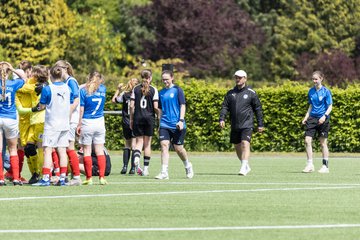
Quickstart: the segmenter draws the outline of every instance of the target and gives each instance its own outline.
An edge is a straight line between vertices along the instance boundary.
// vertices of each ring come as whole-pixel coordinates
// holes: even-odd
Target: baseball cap
[[[235,72],[234,76],[243,77],[247,77],[247,73],[243,70],[239,70]]]

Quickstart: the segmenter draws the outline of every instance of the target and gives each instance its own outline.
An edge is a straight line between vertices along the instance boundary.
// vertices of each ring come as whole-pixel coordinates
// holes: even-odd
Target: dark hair
[[[141,88],[143,96],[147,96],[148,95],[150,91],[150,87],[148,82],[147,81],[143,81],[142,84],[142,88]],[[144,79],[149,79],[152,75],[152,71],[150,69],[146,69],[141,72],[141,78]]]
[[[50,70],[50,72],[51,78],[55,80],[55,79],[59,79],[63,80],[62,69],[60,66],[54,65]]]
[[[47,83],[49,78],[49,74],[48,69],[46,66],[42,65],[37,65],[33,68],[32,75],[32,76],[36,79],[38,83]]]
[[[25,71],[29,69],[32,69],[32,65],[29,61],[25,60],[22,60],[19,65],[19,68]]]

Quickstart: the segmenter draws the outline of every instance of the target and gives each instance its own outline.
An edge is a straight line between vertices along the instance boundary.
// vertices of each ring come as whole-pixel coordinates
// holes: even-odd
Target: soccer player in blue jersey
[[[321,173],[329,173],[328,158],[329,160],[329,152],[327,143],[328,133],[330,129],[330,114],[332,110],[332,104],[333,104],[331,92],[329,89],[322,85],[324,78],[324,74],[320,71],[315,71],[312,75],[312,80],[315,86],[311,88],[308,93],[308,99],[309,107],[307,112],[302,122],[306,126],[305,137],[305,145],[307,157],[307,164],[303,171],[305,173],[309,173],[314,171],[313,158],[312,144],[312,140],[316,132],[318,135],[322,152],[323,161],[322,162],[322,166],[318,172]]]
[[[26,75],[20,71],[15,70],[10,63],[6,62],[0,62],[1,78],[0,85],[1,83],[0,120],[0,152],[3,148],[3,135],[7,140],[9,153],[10,155],[10,164],[12,169],[13,177],[13,185],[23,185],[20,179],[19,166],[19,160],[17,152],[17,145],[19,130],[17,113],[15,103],[15,97],[16,91],[22,87],[25,83]],[[5,185],[4,179],[2,153],[0,153],[0,186]],[[8,79],[11,72],[17,74],[20,78],[13,80]]]
[[[130,127],[130,100],[133,88],[138,84],[138,80],[139,79],[135,78],[130,79],[124,88],[122,84],[119,84],[117,89],[112,99],[112,103],[122,103],[122,125],[123,133],[125,140],[125,146],[123,150],[123,165],[122,169],[120,173],[122,174],[126,174],[131,154],[130,154],[135,145],[135,138]],[[133,161],[131,161],[131,166],[129,174],[135,174],[135,166]]]
[[[83,183],[83,185],[93,185],[92,176],[92,159],[91,155],[92,149],[92,144],[93,144],[98,163],[99,175],[99,181],[100,185],[106,185],[105,175],[106,159],[104,153],[105,133],[104,106],[106,99],[106,88],[103,84],[105,78],[100,73],[95,71],[89,75],[85,87],[80,90],[80,116],[79,123],[77,127],[77,132],[80,136],[79,142],[83,145],[84,159],[84,164],[86,175],[86,179]]]
[[[75,150],[75,134],[77,126],[79,122],[79,115],[80,107],[79,100],[80,102],[79,95],[79,86],[77,81],[74,77],[74,72],[72,67],[69,62],[63,60],[59,60],[55,64],[63,69],[63,71],[65,78],[65,82],[69,87],[71,91],[71,96],[72,102],[70,110],[71,112],[70,126],[69,137],[69,146],[66,152],[69,158],[69,161],[73,175],[73,179],[70,181],[70,185],[76,186],[81,185],[80,173],[79,164],[79,160],[77,154]]]
[[[183,145],[186,133],[185,113],[186,109],[184,91],[178,86],[174,85],[174,79],[173,72],[169,70],[162,71],[162,80],[165,86],[166,87],[159,92],[159,99],[160,125],[159,136],[161,148],[161,160],[162,168],[160,173],[155,178],[160,180],[165,179],[169,179],[168,169],[169,161],[169,151],[170,143],[172,144],[176,152],[182,161],[184,165],[187,178],[193,178],[194,174],[192,164],[188,159],[187,153]]]

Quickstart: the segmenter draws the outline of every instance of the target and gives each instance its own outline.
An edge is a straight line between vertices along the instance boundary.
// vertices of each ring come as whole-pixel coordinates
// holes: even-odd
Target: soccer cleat
[[[322,166],[319,170],[318,172],[321,173],[329,173],[329,169],[326,165],[322,165]]]
[[[143,171],[139,165],[136,169],[138,169],[136,171],[138,175],[142,176],[143,175]]]
[[[67,186],[67,184],[65,180],[65,178],[60,178],[59,181],[54,185],[57,186]]]
[[[13,180],[13,185],[16,186],[21,186],[24,184],[19,180]]]
[[[50,186],[50,180],[46,180],[42,179],[41,180],[34,184],[31,185],[33,186]]]
[[[72,179],[67,183],[66,184],[66,185],[71,186],[78,186],[82,185],[82,182],[80,178],[76,179]]]
[[[90,179],[88,179],[82,182],[82,185],[93,185],[93,182],[91,177]]]
[[[168,180],[169,178],[168,173],[166,172],[163,172],[159,173],[156,177],[155,175],[155,179],[162,180]]]
[[[105,180],[106,179],[102,177],[100,178],[99,179],[99,184],[102,185],[106,185],[109,183]]]
[[[146,170],[144,167],[144,170],[142,172],[142,176],[149,176],[149,172],[147,167]]]
[[[35,173],[34,172],[28,182],[28,184],[33,184],[38,182],[39,180],[39,174]]]
[[[192,179],[194,175],[193,168],[192,169],[192,165],[193,164],[189,163],[187,168],[185,168],[186,173],[186,177],[190,179]]]
[[[244,176],[246,176],[251,170],[250,166],[247,164],[243,164],[240,169],[239,173],[237,174]]]
[[[4,180],[0,180],[0,186],[5,186],[6,184]]]
[[[314,171],[314,165],[312,164],[307,164],[306,167],[301,171],[304,173],[310,173]]]
[[[135,167],[134,166],[132,167],[131,168],[128,174],[132,175],[135,174]]]
[[[123,166],[123,167],[120,173],[122,174],[126,174],[127,170],[127,166]]]

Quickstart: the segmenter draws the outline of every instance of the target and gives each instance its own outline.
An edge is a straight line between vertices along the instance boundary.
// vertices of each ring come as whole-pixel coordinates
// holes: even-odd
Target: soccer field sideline
[[[344,158],[339,156],[331,160],[331,170],[329,174],[320,174],[316,172],[309,174],[300,173],[304,164],[303,155],[296,156],[283,154],[266,156],[253,154],[251,163],[253,170],[247,177],[237,176],[239,162],[233,154],[193,154],[195,177],[190,180],[185,178],[185,173],[181,161],[172,155],[170,166],[170,180],[158,181],[153,178],[159,165],[157,153],[152,159],[151,175],[147,177],[120,175],[121,163],[121,155],[114,153],[112,157],[113,169],[112,174],[108,177],[109,185],[105,186],[98,185],[74,187],[47,187],[43,188],[27,186],[20,187],[4,186],[0,192],[1,209],[7,220],[0,229],[0,236],[13,237],[20,239],[39,239],[37,233],[47,239],[55,239],[56,233],[60,233],[63,239],[205,239],[290,239],[336,239],[336,236],[344,236],[348,239],[360,235],[360,217],[357,213],[360,208],[358,201],[360,197],[360,164],[356,157]],[[13,220],[18,219],[11,209],[15,207],[19,209],[26,224]],[[57,216],[55,221],[47,216]],[[77,215],[73,215],[75,208]]]

